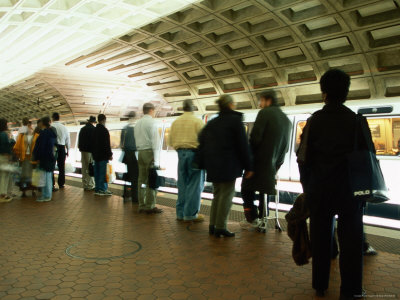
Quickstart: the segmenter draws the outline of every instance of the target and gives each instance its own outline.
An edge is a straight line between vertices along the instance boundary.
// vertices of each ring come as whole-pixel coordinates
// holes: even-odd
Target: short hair
[[[49,116],[46,116],[41,119],[42,125],[43,126],[47,128],[51,127],[50,126],[50,123],[51,121]]]
[[[29,123],[29,118],[28,117],[24,117],[22,120],[22,122],[23,126],[27,126]]]
[[[220,96],[216,102],[218,104],[220,112],[221,111],[230,109],[230,104],[233,103],[233,99],[230,95],[224,94]]]
[[[106,120],[106,116],[103,114],[99,114],[97,118],[99,123],[105,120]]]
[[[272,103],[272,105],[278,105],[278,101],[276,91],[274,90],[265,90],[260,93],[259,96],[260,99],[263,98],[266,100],[271,99]]]
[[[134,111],[130,111],[127,115],[128,118],[131,119],[135,118],[136,116],[136,112]]]
[[[6,119],[2,118],[0,118],[0,132],[3,132],[8,130],[8,128],[7,123],[8,123]]]
[[[60,116],[59,113],[55,112],[52,114],[52,119],[55,121],[59,121],[60,120]]]
[[[155,110],[155,106],[151,103],[145,103],[143,106],[143,112],[145,115],[150,113],[151,110]]]
[[[183,101],[183,111],[188,112],[190,112],[194,111],[194,107],[193,103],[191,99],[187,99]]]
[[[346,101],[349,90],[350,84],[350,76],[343,71],[339,69],[331,69],[323,74],[320,80],[320,85],[321,91],[327,95],[327,102],[332,103],[338,103],[342,104]]]

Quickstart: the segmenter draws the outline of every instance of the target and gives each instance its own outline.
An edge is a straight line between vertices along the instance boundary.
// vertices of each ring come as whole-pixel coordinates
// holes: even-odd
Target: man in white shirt
[[[150,168],[154,166],[154,165],[159,166],[159,137],[154,119],[155,113],[155,106],[151,103],[145,103],[143,106],[143,111],[144,115],[136,124],[134,128],[134,135],[138,152],[139,177],[138,179],[139,201],[139,213],[144,212],[149,214],[154,213],[161,213],[162,209],[155,207],[156,201],[156,195],[157,191],[149,187],[149,176]]]
[[[57,152],[57,165],[59,170],[58,183],[59,188],[64,188],[65,182],[65,161],[67,156],[68,156],[70,144],[70,138],[69,133],[67,129],[64,125],[60,123],[60,117],[59,113],[54,112],[52,116],[52,127],[56,130],[57,138],[56,144]],[[56,190],[54,179],[53,181],[53,190]]]

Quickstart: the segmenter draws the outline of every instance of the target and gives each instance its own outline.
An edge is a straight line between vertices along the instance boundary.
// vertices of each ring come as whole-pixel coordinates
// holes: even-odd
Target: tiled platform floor
[[[124,204],[120,197],[97,197],[78,188],[69,186],[54,194],[54,201],[47,203],[38,203],[31,199],[17,199],[12,202],[0,204],[0,300],[24,299],[220,299],[313,299],[314,292],[311,288],[311,266],[297,267],[291,259],[291,243],[286,234],[271,231],[266,234],[241,230],[237,222],[230,223],[230,229],[238,233],[234,239],[219,239],[208,236],[208,223],[188,226],[175,220],[174,208],[165,207],[165,213],[158,215],[138,215],[136,207],[129,203]],[[383,252],[377,256],[365,258],[364,283],[370,299],[386,297],[393,299],[400,298],[400,256]],[[339,282],[338,261],[333,261],[330,288],[326,299],[338,299]],[[66,254],[67,249],[71,256]]]

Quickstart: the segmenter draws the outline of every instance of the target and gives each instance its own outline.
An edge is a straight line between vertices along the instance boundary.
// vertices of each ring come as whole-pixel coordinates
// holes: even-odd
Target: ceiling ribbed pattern
[[[198,2],[160,18],[153,22],[113,39],[97,48],[66,60],[64,65],[58,67],[59,73],[68,70],[88,71],[111,76],[127,85],[131,82],[140,87],[149,87],[177,111],[181,108],[183,99],[193,98],[200,112],[210,112],[216,110],[214,102],[218,95],[225,93],[233,93],[240,109],[255,108],[257,103],[257,92],[274,87],[277,91],[282,105],[295,105],[320,102],[321,98],[318,82],[322,74],[330,68],[340,68],[352,75],[352,84],[349,99],[380,99],[400,96],[400,9],[398,0],[245,0],[208,0]],[[73,114],[80,113],[79,96],[69,102]],[[48,80],[58,91],[60,82]],[[117,103],[113,115],[122,114],[122,110],[117,111]],[[141,105],[130,105],[133,109]]]

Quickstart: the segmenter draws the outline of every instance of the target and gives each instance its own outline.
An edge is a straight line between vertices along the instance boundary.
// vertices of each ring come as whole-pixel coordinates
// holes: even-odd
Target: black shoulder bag
[[[373,145],[370,140],[369,129],[366,121],[364,117],[360,115],[356,115],[356,122],[354,146],[353,152],[347,155],[349,178],[351,190],[354,197],[358,200],[373,203],[380,203],[390,200],[386,195],[388,190],[381,169],[378,159],[377,159]],[[364,139],[363,143],[359,140],[360,138]],[[364,145],[361,148],[360,145]]]

